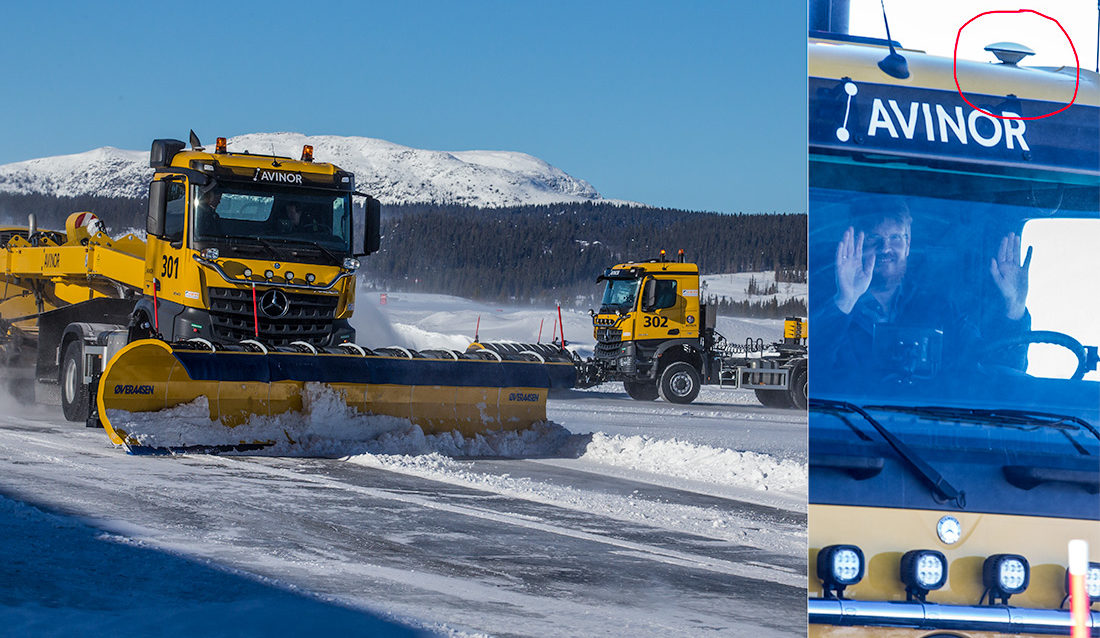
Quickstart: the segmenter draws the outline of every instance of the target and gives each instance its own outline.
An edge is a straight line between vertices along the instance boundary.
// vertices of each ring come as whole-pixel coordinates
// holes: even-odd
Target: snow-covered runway
[[[0,531],[9,541],[0,545],[0,633],[41,636],[83,634],[192,636],[359,635],[625,636],[777,636],[805,630],[806,414],[762,407],[749,392],[705,388],[694,405],[631,401],[616,383],[587,390],[555,393],[548,403],[549,422],[523,434],[503,433],[471,439],[447,435],[425,436],[413,427],[381,428],[378,440],[344,458],[292,458],[268,456],[132,456],[108,443],[105,433],[62,421],[59,408],[0,405]],[[482,338],[521,340],[551,313],[544,309],[496,308],[438,295],[391,295],[385,308],[361,294],[360,342],[377,347],[403,340],[410,347],[461,347],[479,318]],[[735,338],[765,338],[778,331],[779,322],[728,320],[724,329]],[[587,314],[565,312],[566,335],[584,349]]]
[[[781,440],[805,425],[802,414],[736,404],[687,406],[643,404],[597,394],[596,398],[572,397],[550,401],[553,418],[580,423],[566,454],[524,458],[454,458],[437,454],[370,454],[341,459],[194,456],[162,457],[130,456],[108,444],[103,433],[60,421],[46,409],[0,419],[0,466],[3,495],[62,516],[47,531],[83,524],[99,536],[93,547],[50,542],[36,529],[37,542],[76,574],[95,573],[95,579],[56,618],[79,619],[81,626],[117,630],[126,616],[175,615],[184,607],[198,614],[221,614],[233,627],[232,607],[215,602],[247,586],[260,590],[249,608],[272,606],[273,614],[298,604],[333,627],[359,626],[358,610],[407,626],[440,633],[506,635],[781,635],[804,619],[804,477],[795,476],[805,463],[768,454],[748,454],[756,447],[786,448]],[[72,625],[53,626],[31,611],[51,602],[27,598],[0,605],[0,620],[23,622],[37,634],[70,633]],[[178,590],[172,575],[181,559],[227,572],[199,598]],[[38,576],[34,565],[4,557],[7,591]],[[103,544],[147,549],[140,563],[106,562]],[[725,480],[693,476],[686,467],[707,462],[729,465]],[[160,628],[168,635],[183,635],[195,628],[186,621]],[[14,535],[40,515],[8,517]],[[627,421],[640,411],[650,415],[633,431]],[[692,441],[691,433],[709,430],[708,442]],[[114,590],[122,591],[133,604],[119,605]],[[715,447],[726,436],[737,446]]]

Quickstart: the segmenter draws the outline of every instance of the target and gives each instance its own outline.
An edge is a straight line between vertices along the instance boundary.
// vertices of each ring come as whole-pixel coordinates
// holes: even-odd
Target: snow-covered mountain
[[[304,144],[312,144],[317,161],[331,162],[355,174],[358,189],[378,197],[384,204],[425,202],[466,204],[486,207],[600,200],[600,196],[592,186],[537,158],[523,153],[506,151],[461,151],[451,152],[416,149],[373,138],[333,136],[310,136],[294,133],[256,133],[230,138],[227,145],[230,151],[280,155],[297,158]],[[87,152],[0,165],[0,192],[19,193],[40,193],[70,196],[89,194],[126,197],[143,197],[153,172],[148,165],[148,151],[133,151],[104,147]]]

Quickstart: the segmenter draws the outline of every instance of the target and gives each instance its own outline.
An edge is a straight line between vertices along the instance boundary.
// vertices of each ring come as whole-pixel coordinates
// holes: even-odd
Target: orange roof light
[[[304,145],[302,150],[301,161],[309,162],[313,162],[313,145]]]
[[[685,252],[682,248],[678,250],[678,261],[683,264],[685,257]]]
[[[220,154],[227,154],[227,139],[223,137],[218,137],[216,140],[215,153]]]

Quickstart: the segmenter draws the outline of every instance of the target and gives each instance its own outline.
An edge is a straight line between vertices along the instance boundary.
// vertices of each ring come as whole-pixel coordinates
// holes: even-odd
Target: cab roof
[[[880,69],[877,64],[890,52],[885,43],[842,41],[812,36],[809,41],[809,76],[824,78],[847,78],[859,82],[956,91],[954,59],[931,55],[919,50],[897,49],[907,62],[910,75],[907,79],[894,78]],[[1080,79],[1075,105],[1100,106],[1100,75],[1093,71],[1071,67],[1033,67],[959,60],[957,66],[959,85],[968,93],[1002,96],[1011,94],[1022,99],[1068,103],[1073,97],[1079,71]]]

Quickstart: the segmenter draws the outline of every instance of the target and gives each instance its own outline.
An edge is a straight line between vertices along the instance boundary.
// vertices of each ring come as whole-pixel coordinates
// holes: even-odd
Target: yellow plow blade
[[[573,364],[475,359],[436,359],[324,353],[217,351],[189,349],[153,339],[130,343],[112,358],[100,378],[96,397],[99,417],[111,440],[134,451],[254,449],[274,445],[295,444],[302,430],[294,423],[306,414],[315,427],[338,429],[341,440],[371,440],[379,434],[378,424],[348,416],[387,416],[408,421],[428,435],[456,431],[467,437],[498,430],[521,430],[545,419],[548,388],[572,386]]]

